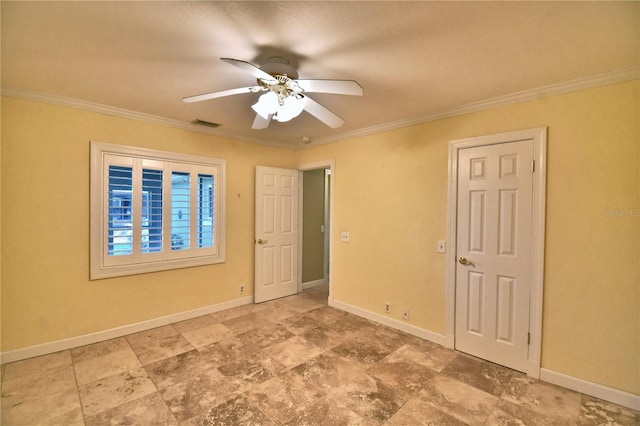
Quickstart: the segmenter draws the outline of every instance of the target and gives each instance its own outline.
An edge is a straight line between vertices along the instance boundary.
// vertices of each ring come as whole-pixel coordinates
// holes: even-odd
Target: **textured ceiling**
[[[196,118],[221,124],[215,132],[261,142],[300,147],[305,136],[313,143],[434,115],[480,101],[575,80],[633,70],[640,67],[640,2],[632,2],[258,2],[20,2],[2,1],[2,91],[32,92],[80,100],[188,123]],[[256,93],[240,95],[191,104],[182,103],[182,97],[255,84],[255,78],[218,59],[227,56],[259,65],[272,56],[286,57],[298,70],[300,78],[353,79],[364,88],[364,97],[318,94],[311,97],[347,121],[342,127],[333,130],[306,113],[287,123],[272,122],[267,130],[251,130]]]

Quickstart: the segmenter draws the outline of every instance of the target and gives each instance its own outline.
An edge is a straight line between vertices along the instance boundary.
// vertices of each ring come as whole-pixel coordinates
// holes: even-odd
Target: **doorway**
[[[447,256],[447,315],[446,334],[448,344],[456,349],[526,373],[533,377],[539,377],[540,364],[544,243],[544,228],[546,163],[546,128],[541,128],[459,140],[450,142],[449,159],[448,251]]]
[[[330,170],[324,169],[316,169],[302,172],[301,184],[303,188],[302,205],[302,221],[301,225],[302,235],[302,284],[304,290],[328,283],[328,258],[329,202]]]
[[[332,266],[331,257],[333,221],[333,197],[334,163],[333,159],[319,162],[302,164],[298,167],[300,178],[300,199],[301,204],[299,221],[301,230],[299,248],[299,292],[313,288],[317,290],[328,287],[330,305],[332,298]]]

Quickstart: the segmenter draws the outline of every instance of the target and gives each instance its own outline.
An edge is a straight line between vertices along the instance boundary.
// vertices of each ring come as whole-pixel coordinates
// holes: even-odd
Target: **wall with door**
[[[2,351],[14,350],[140,322],[250,296],[253,292],[254,254],[255,166],[259,164],[295,168],[294,152],[154,124],[35,102],[2,97]],[[227,160],[227,261],[221,264],[93,281],[89,281],[89,144],[91,140],[110,143],[221,158]],[[241,284],[248,290],[240,295]]]
[[[401,321],[401,308],[410,308],[410,324],[443,335],[445,330],[445,255],[436,253],[436,240],[445,238],[447,217],[447,141],[475,136],[548,126],[547,212],[542,355],[542,368],[635,394],[640,394],[640,83],[636,80],[519,103],[309,149],[296,153],[299,163],[335,158],[334,194],[333,297],[337,301]],[[350,231],[350,243],[340,242],[340,231]],[[383,313],[384,301],[392,302],[391,314]]]
[[[436,241],[445,238],[447,218],[447,147],[450,140],[548,125],[547,215],[542,356],[543,368],[640,395],[640,81],[632,81],[515,104],[294,152],[142,122],[24,100],[2,97],[2,277],[2,351],[7,351],[125,325],[239,298],[239,285],[253,282],[254,180],[256,164],[293,168],[297,164],[335,159],[334,196],[333,296],[335,300],[384,316],[384,301],[392,302],[391,318],[399,320],[402,307],[410,308],[410,324],[433,333],[445,334],[445,255],[436,253]],[[91,140],[225,158],[228,166],[227,207],[227,263],[217,265],[94,281],[88,280],[89,178],[89,144]],[[350,242],[340,242],[340,231],[350,231]]]

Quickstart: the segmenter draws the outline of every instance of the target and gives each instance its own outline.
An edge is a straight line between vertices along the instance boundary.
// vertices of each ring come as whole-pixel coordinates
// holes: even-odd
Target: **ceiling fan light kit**
[[[190,103],[239,94],[265,92],[251,108],[257,113],[252,126],[253,130],[267,128],[271,120],[286,122],[300,115],[304,110],[330,127],[336,128],[344,124],[344,120],[309,97],[306,92],[326,93],[359,96],[363,96],[363,89],[357,82],[350,80],[298,80],[298,73],[285,59],[278,57],[273,57],[260,67],[244,61],[228,58],[220,59],[256,77],[258,85],[210,93],[183,98],[183,102]]]

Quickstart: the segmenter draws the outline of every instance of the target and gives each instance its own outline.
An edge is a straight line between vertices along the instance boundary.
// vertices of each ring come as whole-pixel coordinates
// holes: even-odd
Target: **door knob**
[[[460,257],[458,261],[459,261],[460,264],[465,265],[469,265],[474,266],[473,262],[470,261],[464,257]]]
[[[256,242],[257,243],[262,245],[263,244],[267,243],[267,240],[257,239]]]

